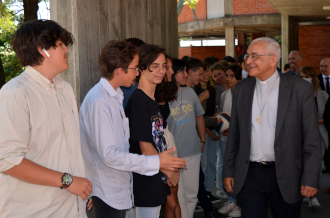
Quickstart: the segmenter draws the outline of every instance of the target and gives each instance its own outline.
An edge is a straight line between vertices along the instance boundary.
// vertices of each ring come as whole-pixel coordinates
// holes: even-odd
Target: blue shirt
[[[296,77],[300,76],[299,75],[295,73],[291,68],[288,72],[287,72],[283,74],[291,75]]]
[[[80,126],[82,153],[85,162],[86,172],[86,177],[93,183],[93,190],[90,196],[97,196],[110,206],[119,210],[130,209],[133,205],[133,200],[132,171],[144,175],[151,176],[159,173],[159,159],[158,155],[147,156],[129,153],[129,130],[128,119],[125,115],[122,104],[123,98],[123,94],[120,88],[114,89],[106,79],[101,78],[100,82],[95,85],[87,94],[81,106],[79,119],[80,121]]]
[[[122,86],[120,87],[122,91],[124,96],[123,103],[123,107],[125,110],[128,101],[131,95],[135,90],[138,86],[139,83],[137,82],[135,82],[135,85],[127,88],[128,87]]]

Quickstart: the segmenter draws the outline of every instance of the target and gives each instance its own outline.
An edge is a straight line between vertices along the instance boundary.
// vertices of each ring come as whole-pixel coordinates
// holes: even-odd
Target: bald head
[[[329,68],[330,62],[330,58],[324,58],[320,63],[320,72],[325,75],[328,76],[330,75],[330,66]]]
[[[289,57],[289,63],[291,70],[292,70],[297,73],[298,73],[302,66],[302,59],[303,61],[302,54],[298,51],[294,50],[290,52]]]

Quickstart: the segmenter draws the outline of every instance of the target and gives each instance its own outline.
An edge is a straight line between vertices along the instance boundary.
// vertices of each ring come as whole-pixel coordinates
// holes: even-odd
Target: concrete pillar
[[[284,69],[284,64],[288,63],[288,59],[290,51],[294,50],[298,50],[298,32],[297,27],[295,24],[295,22],[292,17],[286,15],[282,15],[281,18],[281,22],[282,42],[281,46],[282,52],[282,69]]]
[[[226,56],[230,56],[236,59],[235,39],[235,28],[233,27],[226,27],[225,30],[225,41],[226,39],[225,54]]]
[[[88,91],[100,80],[100,71],[98,61],[99,56],[104,45],[110,40],[122,40],[132,37],[137,37],[150,44],[155,44],[165,48],[168,54],[175,58],[178,58],[178,33],[177,4],[176,0],[157,1],[151,0],[77,0],[50,0],[50,18],[58,23],[73,34],[75,39],[74,45],[70,48],[69,59],[69,70],[60,74],[61,76],[72,85],[79,105],[83,100]]]

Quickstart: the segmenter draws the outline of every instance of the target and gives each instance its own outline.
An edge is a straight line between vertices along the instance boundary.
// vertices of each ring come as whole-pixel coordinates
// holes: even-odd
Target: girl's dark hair
[[[73,38],[72,34],[63,28],[55,22],[51,20],[34,20],[25,23],[17,29],[12,38],[11,44],[19,60],[19,63],[23,66],[29,66],[27,65],[36,66],[40,65],[43,61],[43,56],[39,53],[38,48],[45,48],[47,51],[50,47],[57,48],[56,41],[60,40],[67,46],[71,46],[73,43]]]
[[[120,41],[116,41],[112,40],[107,43],[103,48],[99,57],[99,63],[101,72],[101,76],[107,79],[111,80],[113,77],[114,72],[116,68],[127,68],[132,61],[133,61],[134,57],[137,53],[137,48],[132,42]],[[127,73],[126,69],[124,69],[125,71]]]
[[[186,62],[182,60],[178,59],[172,59],[172,68],[174,72],[174,76],[175,75],[180,71],[183,71],[186,66]]]
[[[241,80],[242,78],[242,70],[241,66],[237,64],[232,64],[234,65],[229,65],[226,70],[226,71],[230,69],[234,73],[236,80]]]
[[[141,71],[148,69],[150,71],[151,71],[149,67],[159,56],[160,54],[164,54],[166,57],[166,50],[156,45],[146,44],[145,44],[141,46],[140,45],[138,53],[139,55],[139,64],[138,66]]]
[[[155,100],[160,103],[161,102],[171,102],[177,99],[177,89],[178,89],[173,73],[172,77],[172,81],[168,82],[166,74],[161,83],[156,86],[155,95]],[[173,62],[170,56],[166,56],[166,60],[169,59]],[[172,68],[173,70],[173,67]]]

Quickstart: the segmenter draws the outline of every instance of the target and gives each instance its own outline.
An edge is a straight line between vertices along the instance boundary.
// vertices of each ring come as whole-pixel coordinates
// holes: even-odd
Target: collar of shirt
[[[62,78],[58,75],[56,75],[53,79],[53,83],[52,83],[45,77],[31,66],[26,66],[25,68],[25,72],[29,75],[39,84],[45,89],[48,91],[49,89],[57,87],[55,88],[57,89],[55,90],[60,91],[64,89],[64,82]]]
[[[255,80],[257,80],[257,84],[263,85],[267,85],[271,84],[275,81],[278,76],[278,72],[276,69],[272,76],[267,79],[268,80],[262,81],[258,79]]]
[[[120,99],[120,101],[123,101],[123,93],[121,89],[120,88],[119,86],[116,90],[112,87],[112,86],[108,81],[108,80],[102,77],[100,80],[100,82],[105,89],[111,97],[115,97]]]
[[[328,78],[330,78],[330,77],[323,74],[322,75],[323,79]]]

